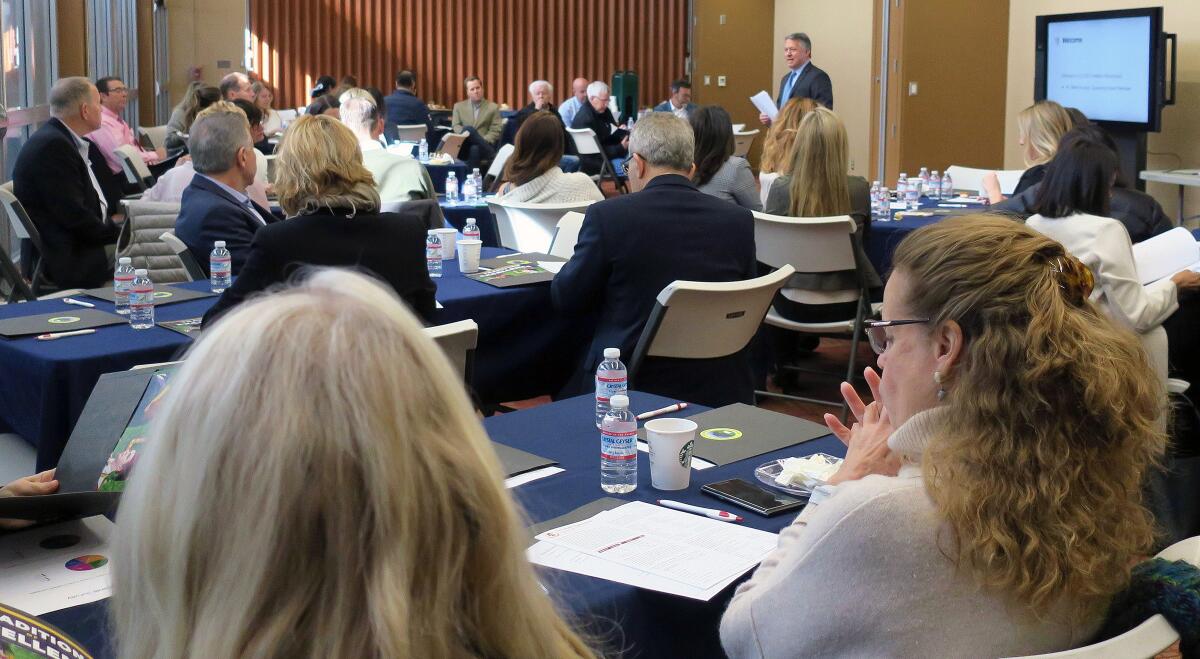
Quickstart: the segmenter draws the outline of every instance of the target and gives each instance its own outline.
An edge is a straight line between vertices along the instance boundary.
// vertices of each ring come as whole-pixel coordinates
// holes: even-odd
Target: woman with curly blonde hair
[[[1134,559],[1151,549],[1155,525],[1141,498],[1143,476],[1162,454],[1165,440],[1159,425],[1162,389],[1135,335],[1114,324],[1090,300],[1092,273],[1055,241],[1005,218],[976,215],[950,219],[915,231],[898,247],[884,297],[883,318],[867,330],[884,375],[865,371],[875,401],[865,406],[847,383],[842,390],[859,420],[849,429],[827,414],[826,423],[850,447],[842,467],[780,538],[779,547],[736,594],[721,624],[722,641],[729,656],[1012,656],[1060,651],[1087,643],[1099,627],[1108,600],[1126,585]]]
[[[279,203],[289,219],[264,226],[256,231],[249,252],[235,282],[203,317],[205,326],[249,296],[288,280],[304,266],[332,266],[353,267],[386,281],[421,318],[429,320],[435,308],[434,287],[426,269],[425,242],[427,228],[423,219],[412,212],[379,213],[381,202],[371,173],[364,165],[357,137],[344,125],[330,116],[304,115],[288,128],[279,146],[275,182]]]
[[[122,503],[115,534],[112,612],[118,656],[134,659],[161,657],[245,657],[582,658],[594,655],[556,612],[526,559],[522,516],[503,486],[504,472],[455,370],[412,313],[384,286],[346,270],[319,270],[301,286],[250,301],[204,333],[173,378]]]

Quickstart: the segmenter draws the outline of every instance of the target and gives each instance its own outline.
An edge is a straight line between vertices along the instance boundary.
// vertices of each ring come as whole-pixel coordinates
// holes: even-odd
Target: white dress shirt
[[[89,152],[89,142],[77,134],[63,121],[63,126],[66,127],[71,136],[75,142],[79,153],[85,165],[85,168],[99,200],[100,208],[100,215],[102,220],[107,218],[107,201],[105,195],[93,170],[88,156]]]

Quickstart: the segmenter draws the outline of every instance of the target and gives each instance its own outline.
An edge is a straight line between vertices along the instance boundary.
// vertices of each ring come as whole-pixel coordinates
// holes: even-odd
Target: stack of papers
[[[1144,285],[1172,275],[1185,269],[1200,271],[1200,244],[1185,227],[1176,228],[1133,245],[1133,254],[1140,282]]]
[[[108,598],[111,594],[108,540],[114,524],[100,515],[88,518],[40,527],[4,536],[0,541],[0,601],[33,615],[39,615]]]
[[[632,502],[582,521],[546,531],[536,536],[537,543],[529,548],[527,555],[532,563],[647,589],[705,601],[710,600],[735,580],[758,565],[777,545],[777,534],[770,533],[640,502]]]

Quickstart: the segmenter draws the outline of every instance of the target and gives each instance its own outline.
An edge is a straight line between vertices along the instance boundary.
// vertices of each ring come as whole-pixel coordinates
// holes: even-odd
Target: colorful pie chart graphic
[[[88,571],[102,567],[108,563],[108,559],[100,555],[84,555],[71,559],[64,564],[66,568],[73,571]]]

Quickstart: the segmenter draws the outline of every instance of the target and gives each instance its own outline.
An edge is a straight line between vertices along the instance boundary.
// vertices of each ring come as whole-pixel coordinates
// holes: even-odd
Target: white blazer
[[[1113,318],[1138,333],[1156,371],[1164,384],[1167,378],[1167,336],[1160,324],[1178,308],[1177,287],[1168,277],[1145,285],[1141,284],[1133,257],[1131,241],[1125,227],[1118,220],[1087,214],[1079,213],[1065,218],[1048,218],[1035,214],[1026,221],[1028,226],[1061,243],[1068,251],[1091,269],[1097,283],[1091,298]]]

